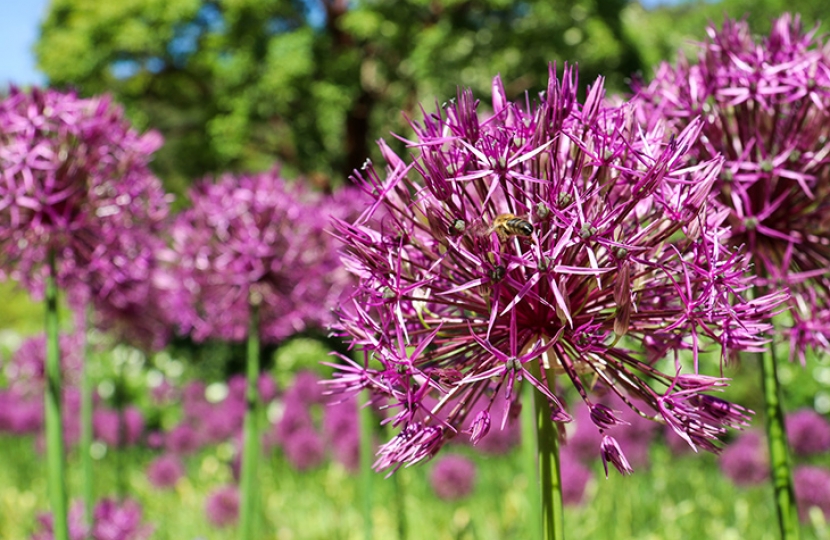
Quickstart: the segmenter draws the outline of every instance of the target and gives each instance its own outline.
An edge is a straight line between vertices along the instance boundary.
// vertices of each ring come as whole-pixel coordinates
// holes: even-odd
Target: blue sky
[[[0,63],[0,88],[4,87],[11,82],[19,85],[42,84],[45,80],[44,76],[36,70],[34,56],[32,48],[38,36],[38,27],[40,19],[45,13],[48,0],[0,0],[0,51],[3,51]],[[652,7],[656,5],[678,3],[683,0],[640,0],[645,7]]]
[[[43,83],[44,76],[35,69],[35,61],[32,48],[38,37],[38,24],[45,11],[48,0],[0,0],[0,51],[3,51],[0,61],[0,88],[4,87],[10,82],[21,85]]]

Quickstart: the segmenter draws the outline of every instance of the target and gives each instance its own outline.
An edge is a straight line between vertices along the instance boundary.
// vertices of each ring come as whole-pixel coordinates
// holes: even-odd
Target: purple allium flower
[[[144,419],[140,410],[133,406],[129,406],[122,411],[110,409],[97,409],[93,415],[93,430],[95,437],[110,446],[131,446],[138,442],[144,430]]]
[[[165,449],[173,454],[184,455],[192,453],[199,449],[202,444],[200,437],[196,430],[188,424],[184,423],[178,425],[168,432],[165,437]]]
[[[576,506],[583,503],[586,486],[593,476],[590,471],[579,461],[578,456],[571,451],[565,450],[561,451],[560,468],[562,487],[563,504]]]
[[[38,335],[25,340],[4,366],[4,373],[10,388],[20,393],[41,399],[43,394],[46,353],[46,335]],[[64,387],[77,387],[80,382],[80,376],[83,359],[84,338],[82,333],[77,333],[70,335],[62,335],[58,338],[61,355],[61,368]]]
[[[179,457],[171,454],[161,456],[151,462],[147,469],[147,476],[150,482],[154,487],[163,489],[173,487],[184,474],[184,467]]]
[[[327,211],[336,212],[324,197],[305,191],[299,183],[287,184],[276,169],[266,173],[238,177],[226,175],[214,182],[201,181],[189,191],[193,207],[180,214],[172,229],[174,258],[181,269],[182,293],[189,297],[179,304],[192,306],[177,313],[179,326],[199,341],[209,337],[240,341],[248,334],[249,296],[254,293],[261,295],[260,332],[263,339],[274,342],[311,327],[323,328],[331,322],[331,311],[349,282],[349,276],[338,263],[333,238],[322,229],[327,221]]]
[[[360,426],[357,401],[352,395],[341,401],[332,403],[324,408],[323,425],[323,433],[334,459],[352,471],[356,471],[359,465],[360,450]]]
[[[313,428],[313,423],[308,405],[293,395],[291,392],[287,392],[285,398],[282,415],[275,427],[275,431],[278,441],[284,442],[299,430],[307,428]]]
[[[576,71],[568,66],[560,83],[551,67],[548,87],[536,103],[509,104],[499,78],[493,81],[493,115],[477,115],[474,96],[468,90],[414,127],[413,161],[407,164],[381,142],[388,167],[382,171],[369,164],[354,178],[375,201],[354,223],[335,223],[345,247],[343,262],[360,280],[359,290],[339,310],[339,330],[365,352],[360,364],[344,357],[330,386],[331,392],[355,392],[370,387],[376,400],[388,400],[400,433],[380,450],[376,468],[385,469],[431,457],[460,430],[474,403],[495,390],[513,399],[518,381],[533,385],[551,405],[553,422],[567,422],[570,418],[555,392],[554,377],[570,381],[590,409],[598,431],[620,422],[615,415],[600,414],[583,381],[592,375],[630,407],[637,398],[643,415],[667,423],[691,445],[715,452],[717,438],[729,428],[745,425],[747,410],[706,394],[726,384],[725,380],[682,373],[679,356],[669,374],[653,366],[671,350],[688,349],[697,363],[698,351],[712,343],[726,356],[740,349],[761,350],[767,319],[785,295],[761,296],[747,302],[741,295],[747,287],[745,257],[721,244],[720,216],[709,212],[706,200],[721,168],[719,158],[688,166],[683,159],[702,128],[699,121],[669,140],[662,130],[643,130],[634,123],[631,108],[604,105],[602,79],[592,86],[583,106],[576,99]],[[601,454],[619,467],[629,468],[615,441],[605,436]]]
[[[298,471],[304,471],[319,466],[323,461],[325,457],[325,450],[322,438],[313,428],[302,428],[292,433],[288,438],[283,441],[283,446],[286,458],[291,465]]]
[[[437,460],[430,473],[430,483],[436,495],[442,500],[457,500],[467,497],[472,493],[475,481],[476,471],[475,463],[464,457],[456,455],[448,455]]]
[[[263,403],[267,403],[275,399],[278,393],[277,383],[271,375],[267,373],[261,373],[257,381],[260,398]]]
[[[162,142],[157,132],[139,135],[125,119],[121,108],[113,105],[109,97],[81,99],[72,93],[36,89],[26,92],[12,87],[8,96],[0,102],[0,250],[0,278],[11,275],[40,295],[48,252],[55,252],[58,284],[75,292],[69,298],[91,298],[97,307],[111,309],[104,321],[112,321],[114,311],[136,309],[135,302],[143,305],[153,257],[153,235],[168,212],[168,197],[148,167],[152,155]]]
[[[236,522],[239,514],[240,500],[239,493],[237,487],[232,485],[228,485],[217,488],[208,495],[205,504],[205,511],[208,521],[213,525],[217,527],[224,527],[232,524]]]
[[[719,459],[721,471],[737,485],[746,486],[762,483],[769,477],[769,466],[766,446],[762,435],[755,431],[748,431],[726,447]]]
[[[710,26],[707,39],[701,44],[696,63],[681,59],[674,66],[664,63],[658,68],[654,80],[640,89],[635,101],[644,122],[653,125],[667,124],[670,129],[681,130],[702,120],[702,136],[691,142],[688,156],[692,163],[723,155],[724,168],[713,184],[715,210],[725,215],[730,228],[727,242],[731,245],[745,245],[759,277],[757,283],[771,289],[790,289],[790,307],[795,323],[782,331],[792,343],[791,357],[799,356],[803,363],[807,347],[830,349],[830,252],[827,241],[830,230],[830,153],[826,150],[830,131],[830,59],[824,39],[816,37],[816,29],[804,32],[799,18],[786,14],[774,21],[770,35],[760,39],[754,37],[745,21],[726,20],[721,31]]]
[[[808,521],[810,507],[817,507],[822,511],[825,520],[830,519],[830,471],[824,468],[812,466],[800,466],[795,468],[793,476],[795,495],[801,521]]]
[[[120,503],[112,499],[103,499],[96,504],[93,511],[93,519],[91,535],[87,535],[84,520],[84,509],[81,501],[76,501],[72,506],[68,515],[70,540],[83,540],[88,537],[92,540],[145,540],[152,535],[153,527],[142,523],[142,510],[140,504],[133,500],[126,500]],[[38,519],[43,530],[32,535],[32,540],[53,540],[53,520],[51,514],[42,514]]]
[[[142,540],[149,537],[152,533],[152,527],[142,524],[142,510],[140,504],[133,500],[127,500],[120,503],[112,499],[104,499],[96,505],[93,513],[94,519],[92,530],[92,539],[97,540]]]
[[[800,456],[807,456],[821,453],[830,450],[830,425],[824,417],[812,409],[802,409],[786,415],[786,424],[787,437],[794,454]]]
[[[296,375],[292,385],[286,392],[285,400],[296,399],[300,402],[306,405],[325,403],[324,388],[320,385],[321,380],[319,376],[313,372],[308,370],[301,370]]]

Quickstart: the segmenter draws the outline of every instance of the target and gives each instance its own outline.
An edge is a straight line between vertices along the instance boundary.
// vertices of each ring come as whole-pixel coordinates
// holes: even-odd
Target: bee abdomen
[[[531,236],[534,231],[533,225],[529,222],[523,219],[519,218],[511,218],[507,223],[508,229],[512,231],[514,234],[524,236]]]

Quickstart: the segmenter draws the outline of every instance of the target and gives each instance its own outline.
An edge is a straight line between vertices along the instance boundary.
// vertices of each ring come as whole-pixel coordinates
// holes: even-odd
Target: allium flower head
[[[335,224],[345,245],[344,264],[361,280],[358,292],[340,311],[339,329],[366,354],[361,364],[345,358],[329,388],[334,392],[372,388],[378,402],[388,402],[401,433],[381,449],[376,467],[383,469],[432,457],[447,440],[457,435],[475,402],[487,403],[498,392],[512,399],[520,382],[533,385],[551,405],[553,422],[570,420],[555,390],[554,377],[570,381],[587,404],[596,428],[605,433],[620,423],[617,413],[590,398],[591,380],[598,380],[633,408],[631,396],[643,403],[641,414],[667,423],[694,446],[716,451],[714,440],[728,428],[744,425],[746,410],[706,394],[724,384],[723,380],[682,373],[679,357],[671,373],[659,372],[653,365],[671,349],[688,349],[695,358],[708,343],[721,347],[725,355],[739,349],[759,348],[766,325],[758,321],[782,299],[775,297],[742,300],[744,258],[722,245],[718,219],[707,212],[706,198],[721,169],[718,158],[687,167],[683,158],[698,136],[701,124],[695,121],[674,139],[636,126],[629,108],[604,105],[602,78],[590,88],[584,106],[576,100],[576,70],[567,67],[560,82],[552,67],[548,86],[536,102],[509,103],[499,78],[493,81],[492,115],[481,115],[469,90],[414,126],[413,159],[409,164],[380,142],[388,166],[382,171],[369,164],[354,178],[375,201],[356,221]],[[625,470],[627,464],[613,438],[606,435],[600,449],[611,463]],[[477,438],[490,423],[487,406],[469,434]],[[491,422],[493,426],[505,424],[507,413]]]
[[[148,164],[153,153],[161,144],[161,138],[155,131],[140,136],[125,119],[121,108],[113,105],[109,97],[79,98],[73,93],[34,89],[28,93],[12,87],[8,97],[0,102],[0,252],[0,278],[9,275],[39,292],[48,252],[56,253],[59,285],[79,288],[84,296],[93,295],[122,308],[143,293],[128,284],[146,283],[150,252],[146,233],[158,227],[168,211],[168,200],[159,180],[149,172]]]
[[[810,508],[815,507],[819,508],[823,514],[825,520],[830,519],[830,470],[821,467],[811,466],[800,466],[795,469],[793,476],[795,493],[799,514],[802,521],[808,521]]]
[[[736,484],[743,486],[758,484],[766,481],[769,476],[769,460],[765,443],[761,434],[754,431],[748,431],[726,447],[719,459],[721,471]]]
[[[821,415],[812,409],[801,409],[786,416],[787,437],[794,454],[800,456],[807,456],[827,452],[830,448],[830,423]]]
[[[729,245],[745,245],[760,278],[758,283],[770,288],[789,288],[792,292],[791,306],[794,323],[787,331],[793,351],[803,358],[805,347],[830,348],[830,303],[830,150],[830,57],[825,43],[812,31],[804,32],[798,17],[784,15],[775,21],[770,35],[761,39],[754,37],[745,21],[726,20],[722,29],[708,28],[708,38],[702,43],[696,61],[681,59],[674,65],[663,63],[657,70],[654,80],[640,89],[635,99],[641,119],[649,125],[667,125],[669,129],[681,130],[702,120],[701,135],[690,147],[688,157],[693,161],[704,161],[723,154],[724,167],[713,183],[714,197],[730,228]]]
[[[464,457],[456,455],[447,455],[436,462],[430,475],[430,482],[434,491],[439,498],[446,500],[457,500],[468,496],[472,493],[475,481],[476,471],[475,463]]]
[[[86,533],[83,504],[79,501],[73,504],[69,512],[69,536],[71,540],[82,540],[86,538],[93,540],[145,540],[151,537],[153,531],[153,527],[142,522],[142,508],[135,500],[127,500],[120,502],[108,498],[100,501],[94,506],[92,529],[90,534]],[[53,519],[51,514],[46,514],[38,517],[43,530],[33,535],[31,540],[53,540]]]
[[[324,229],[329,214],[342,217],[355,212],[343,211],[343,206],[316,194],[303,190],[300,184],[290,184],[284,181],[277,170],[261,174],[236,176],[225,175],[214,183],[206,180],[195,185],[189,194],[194,207],[180,214],[173,228],[174,254],[169,255],[181,267],[182,292],[189,297],[178,305],[191,306],[179,314],[179,326],[199,341],[209,337],[241,341],[247,334],[249,299],[252,293],[261,294],[261,335],[265,340],[278,341],[310,327],[324,328],[331,320],[331,311],[350,279],[339,265],[333,239]]]
[[[147,471],[147,476],[152,485],[158,488],[169,488],[174,486],[185,473],[184,466],[177,455],[168,454],[159,457],[149,464]]]
[[[226,485],[218,488],[209,494],[205,503],[205,511],[208,521],[213,525],[217,527],[225,527],[237,521],[239,514],[240,495],[237,487],[232,485]]]

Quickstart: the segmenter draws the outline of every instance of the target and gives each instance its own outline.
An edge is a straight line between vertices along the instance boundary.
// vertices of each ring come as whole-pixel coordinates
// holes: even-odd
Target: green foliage
[[[679,51],[688,56],[694,57],[696,50],[694,43],[702,40],[706,34],[706,29],[712,22],[719,28],[726,17],[737,19],[745,18],[756,35],[767,35],[770,31],[772,20],[787,12],[800,14],[805,27],[809,28],[828,15],[825,3],[814,0],[723,0],[719,1],[689,0],[673,5],[646,11],[640,4],[632,4],[623,14],[624,26],[634,42],[645,66],[652,66],[644,71],[643,75],[647,78],[651,77],[653,68],[661,60],[675,60]]]
[[[583,85],[604,74],[613,89],[624,89],[624,77],[642,67],[638,54],[621,21],[627,1],[476,0],[323,2],[275,0],[133,0],[108,4],[93,0],[52,0],[36,49],[40,67],[55,87],[75,86],[84,94],[110,92],[125,105],[131,118],[142,127],[159,129],[168,141],[157,157],[156,167],[171,189],[180,192],[194,177],[225,170],[263,170],[279,159],[290,173],[303,172],[323,188],[341,182],[375,152],[374,140],[393,131],[406,135],[408,125],[399,112],[418,118],[418,102],[442,102],[456,95],[458,86],[470,86],[482,98],[489,96],[492,77],[500,72],[512,97],[544,89],[548,62],[579,62]]]

